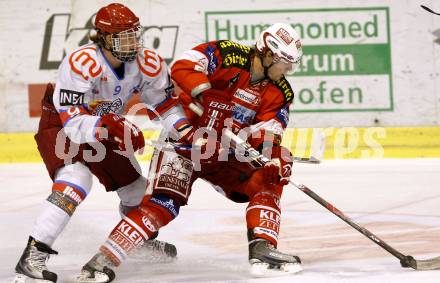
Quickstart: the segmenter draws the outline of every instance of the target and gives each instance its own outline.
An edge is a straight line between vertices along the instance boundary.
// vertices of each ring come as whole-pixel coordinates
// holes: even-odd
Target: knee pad
[[[283,186],[282,185],[272,184],[268,184],[264,181],[263,176],[263,171],[261,170],[256,170],[246,182],[246,184],[244,188],[244,190],[251,200],[257,195],[263,192],[268,192],[272,193],[280,198],[282,194],[283,190]]]
[[[148,177],[149,183],[147,191],[148,193],[153,192],[153,194],[158,195],[166,196],[172,199],[180,205],[186,205],[190,194],[192,185],[194,181],[194,173],[192,161],[176,153],[167,151],[161,151],[155,150],[150,166]]]
[[[87,166],[80,162],[75,162],[75,163],[64,166],[56,171],[54,182],[63,182],[67,184],[73,184],[80,190],[82,190],[83,194],[87,195],[90,193],[92,185],[92,174]]]

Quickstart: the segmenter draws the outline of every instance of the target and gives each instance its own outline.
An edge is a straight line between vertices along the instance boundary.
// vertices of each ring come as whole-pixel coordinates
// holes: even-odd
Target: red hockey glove
[[[106,128],[108,132],[108,137],[104,139],[103,135],[102,130],[98,130],[96,134],[97,141],[108,140],[116,143],[120,150],[124,151],[127,149],[127,145],[135,151],[139,150],[145,146],[145,142],[143,134],[141,130],[136,126],[132,123],[127,120],[123,117],[112,113],[106,114],[101,117],[98,127],[102,128]]]
[[[203,113],[194,124],[194,127],[190,127],[185,130],[178,142],[179,143],[187,143],[192,145],[192,151],[186,150],[186,152],[177,149],[178,153],[188,157],[190,154],[192,160],[197,163],[211,163],[219,160],[219,156],[223,149],[220,144],[222,131],[225,126],[225,119],[232,117],[233,104],[222,96],[226,95],[221,91],[209,89],[205,91],[199,96],[200,100],[194,103],[199,103],[203,109]]]
[[[202,93],[200,97],[202,106],[204,110],[202,116],[198,119],[197,124],[198,128],[204,127],[215,130],[218,134],[222,134],[222,130],[225,126],[225,120],[228,118],[232,118],[232,113],[234,108],[234,104],[229,100],[226,99],[228,98],[223,92],[216,90],[208,89]]]
[[[268,148],[263,150],[263,154],[269,156],[268,151],[272,150],[270,162],[266,164],[263,168],[263,173],[264,179],[267,183],[272,184],[288,185],[291,174],[293,161],[292,156],[289,150],[282,146],[273,146],[272,148]]]

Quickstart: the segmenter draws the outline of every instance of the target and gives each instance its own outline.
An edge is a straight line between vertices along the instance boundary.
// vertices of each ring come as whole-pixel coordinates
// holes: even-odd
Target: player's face
[[[134,51],[138,49],[140,45],[140,38],[141,34],[140,31],[140,27],[138,27],[131,30],[126,31],[118,33],[119,34],[114,35],[114,38],[117,39],[115,43],[118,45],[121,52],[129,52]]]
[[[270,79],[276,81],[282,78],[282,76],[292,72],[293,68],[293,63],[287,62],[283,60],[278,60],[277,62],[272,64],[270,68],[268,70],[268,75]]]
[[[133,61],[135,58],[139,49],[142,45],[141,40],[141,27],[139,26],[132,29],[110,35],[111,39],[112,53],[119,61],[128,62]]]

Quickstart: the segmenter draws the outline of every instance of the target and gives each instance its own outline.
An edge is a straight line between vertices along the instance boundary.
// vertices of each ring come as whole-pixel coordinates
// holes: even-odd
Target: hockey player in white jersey
[[[116,191],[121,200],[120,211],[124,215],[140,204],[145,195],[148,195],[146,178],[141,175],[140,167],[134,156],[134,152],[144,147],[144,136],[138,127],[121,116],[128,100],[135,92],[139,92],[143,102],[149,105],[149,117],[153,119],[161,117],[163,126],[178,138],[180,129],[188,123],[183,110],[172,97],[174,91],[167,66],[162,58],[153,51],[142,47],[140,42],[141,28],[138,17],[126,6],[119,4],[111,4],[99,9],[95,20],[96,36],[91,37],[92,43],[80,47],[66,56],[60,66],[55,88],[49,84],[42,102],[42,114],[38,131],[35,137],[39,150],[53,183],[50,194],[43,204],[42,212],[38,215],[26,247],[16,267],[16,277],[14,282],[25,282],[29,278],[38,279],[44,282],[57,282],[57,274],[48,270],[46,263],[50,255],[58,253],[51,248],[54,242],[65,227],[77,207],[88,195],[92,186],[92,175],[95,175],[108,191]],[[153,240],[137,244],[136,248],[143,244],[163,256],[176,257],[175,246]],[[93,269],[89,275],[92,279],[95,275]],[[76,150],[78,154],[65,154]],[[125,151],[121,156],[117,150]]]

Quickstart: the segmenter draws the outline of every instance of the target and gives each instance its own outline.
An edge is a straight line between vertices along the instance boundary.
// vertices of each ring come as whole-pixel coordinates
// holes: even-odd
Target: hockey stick
[[[259,152],[252,148],[251,148],[249,144],[230,131],[229,129],[225,129],[225,133],[228,138],[233,142],[233,147],[239,145],[238,148],[243,152],[241,152],[245,157],[250,156],[254,159],[260,155]],[[319,164],[321,161],[321,159],[314,156],[306,157],[302,157],[292,156],[293,162],[300,163],[315,164]],[[200,117],[203,113],[203,109],[195,103],[190,103],[188,107],[195,113]],[[323,155],[323,152],[319,152],[319,156]],[[320,145],[320,150],[325,150]]]
[[[412,256],[403,254],[395,249],[389,245],[384,241],[374,234],[365,228],[356,223],[342,212],[331,204],[318,195],[306,186],[302,184],[298,184],[290,180],[289,182],[294,186],[306,194],[349,225],[378,245],[400,260],[401,266],[406,268],[410,267],[416,270],[429,270],[440,269],[440,256],[431,259],[423,260],[415,260]]]
[[[191,151],[193,147],[186,145],[177,143],[169,141],[168,142],[150,141],[146,141],[146,145],[158,148],[159,150],[171,152],[175,152],[176,149],[182,151]],[[308,158],[302,157],[293,157],[293,162],[299,163],[318,164],[320,163],[320,160],[312,156]],[[234,154],[234,150],[230,148],[230,154]]]
[[[431,13],[436,15],[440,15],[440,13],[435,12],[431,9],[423,5],[420,5],[422,8]]]
[[[440,269],[440,257],[424,260],[415,260],[412,256],[403,254],[392,247],[370,231],[356,223],[341,211],[325,200],[303,184],[298,184],[291,180],[288,182],[303,192],[345,222],[362,234],[381,247],[400,260],[401,267],[410,267],[416,270],[429,270]],[[236,149],[243,152],[249,159],[250,164],[256,168],[262,168],[269,160],[248,144],[243,140],[227,128],[224,133],[234,144]],[[195,104],[189,107],[197,114],[200,115],[204,111]]]

